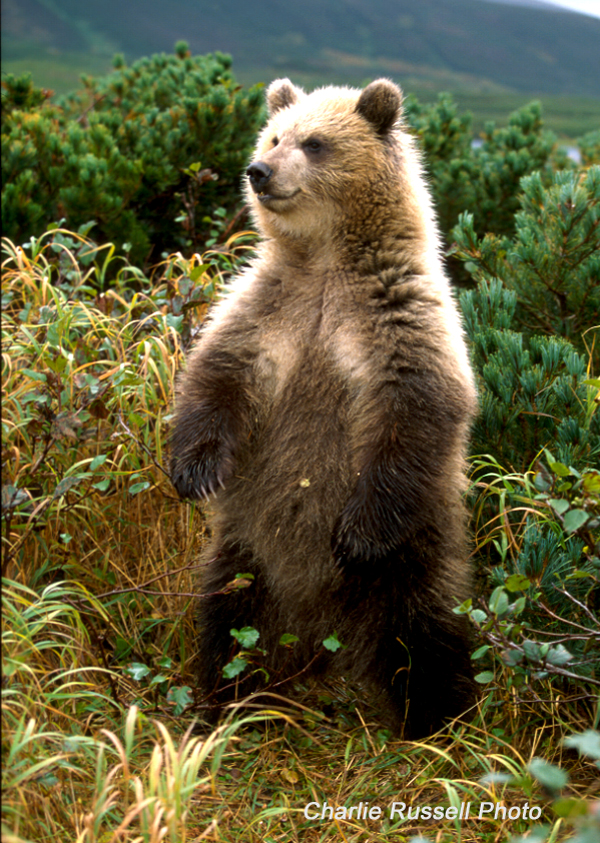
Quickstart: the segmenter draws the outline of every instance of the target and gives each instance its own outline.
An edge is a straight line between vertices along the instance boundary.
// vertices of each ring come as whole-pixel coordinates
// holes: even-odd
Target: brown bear
[[[375,703],[392,727],[413,738],[429,734],[473,704],[474,692],[466,621],[451,610],[469,593],[464,498],[464,449],[477,398],[457,309],[443,267],[433,210],[414,141],[402,126],[401,89],[382,78],[361,91],[327,86],[308,95],[285,78],[271,83],[267,96],[270,119],[259,137],[255,158],[247,170],[247,192],[262,239],[256,257],[213,310],[180,380],[171,443],[173,484],[184,499],[214,496],[213,536],[200,604],[200,685],[223,703],[233,691],[221,673],[232,652],[231,628],[257,628],[272,681],[304,671],[348,676],[370,689]],[[227,592],[225,587],[240,572],[254,575],[250,588]],[[344,647],[331,654],[321,643],[334,632]],[[278,643],[284,632],[299,637],[291,651]]]

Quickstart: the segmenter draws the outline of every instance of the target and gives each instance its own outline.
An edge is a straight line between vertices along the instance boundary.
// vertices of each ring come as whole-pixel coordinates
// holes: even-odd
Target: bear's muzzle
[[[261,161],[260,161],[249,164],[246,173],[249,179],[253,191],[257,194],[263,193],[267,185],[273,175],[273,171],[268,165]]]

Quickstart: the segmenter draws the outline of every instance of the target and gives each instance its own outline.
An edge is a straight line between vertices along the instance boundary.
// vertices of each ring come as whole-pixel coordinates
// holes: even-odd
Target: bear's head
[[[411,141],[400,129],[402,94],[398,87],[386,79],[375,80],[362,91],[348,88],[326,87],[307,94],[287,79],[279,79],[270,84],[267,93],[269,120],[259,137],[254,159],[247,170],[247,193],[258,226],[267,237],[291,237],[315,243],[339,235],[346,238],[354,232],[376,224],[379,217],[393,215],[401,194],[401,161],[410,151]]]

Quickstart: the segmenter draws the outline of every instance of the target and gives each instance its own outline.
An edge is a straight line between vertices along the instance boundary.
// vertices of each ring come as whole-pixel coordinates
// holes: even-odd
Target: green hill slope
[[[594,112],[593,100],[600,100],[600,20],[571,12],[479,0],[306,0],[298,5],[285,0],[168,0],[106,0],[84,4],[79,0],[4,0],[2,26],[3,70],[13,72],[33,71],[35,83],[63,93],[77,86],[79,72],[106,73],[114,52],[123,52],[128,60],[159,51],[171,52],[177,39],[187,39],[193,54],[221,50],[233,54],[236,76],[244,85],[290,74],[297,83],[313,86],[324,82],[359,84],[378,75],[390,76],[421,97],[432,98],[439,90],[449,90],[461,96],[484,95],[499,103],[513,95],[570,98],[552,101],[551,110],[572,111],[571,97],[592,97],[592,104],[580,103],[582,109]],[[600,125],[600,104],[596,122]]]
[[[408,74],[436,88],[440,78],[446,76],[454,87],[581,95],[600,97],[600,20],[578,14],[474,0],[305,0],[301,5],[282,0],[200,2],[195,0],[134,0],[81,4],[80,0],[4,0],[3,45],[6,61],[44,53],[57,59],[74,51],[100,56],[118,49],[131,58],[156,51],[171,50],[174,42],[185,37],[194,52],[221,50],[233,53],[238,73],[253,81],[283,69],[341,80],[372,75],[372,69]]]

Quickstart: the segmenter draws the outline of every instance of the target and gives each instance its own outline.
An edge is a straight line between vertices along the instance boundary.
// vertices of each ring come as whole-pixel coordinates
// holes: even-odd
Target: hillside
[[[78,0],[4,0],[2,23],[2,70],[14,73],[32,72],[35,83],[61,94],[78,86],[80,73],[103,74],[110,70],[113,54],[122,52],[128,61],[157,52],[171,52],[176,41],[186,39],[193,53],[221,51],[233,54],[235,75],[243,85],[266,81],[284,74],[309,87],[325,83],[360,84],[381,74],[390,77],[424,100],[432,100],[441,89],[453,92],[461,106],[473,109],[475,127],[480,131],[486,118],[504,119],[507,113],[531,97],[541,97],[547,124],[564,137],[576,137],[600,124],[600,19],[540,6],[521,6],[488,0],[306,0],[300,5],[280,0],[265,0],[251,5],[244,0],[168,0],[168,15],[163,0],[130,0],[126,4],[113,0],[83,4]]]
[[[201,3],[196,0],[170,0],[167,15],[162,0],[110,0],[82,5],[80,0],[6,0],[3,4],[3,61],[9,65],[16,60],[46,58],[57,63],[75,54],[89,53],[91,63],[120,51],[130,60],[155,51],[170,51],[175,41],[185,37],[194,52],[223,51],[233,53],[238,76],[246,82],[260,81],[282,72],[354,82],[381,72],[412,79],[424,86],[471,90],[583,95],[600,98],[600,20],[573,13],[475,0],[322,0],[307,0],[299,5],[282,0],[261,0],[260,4],[237,0]]]

